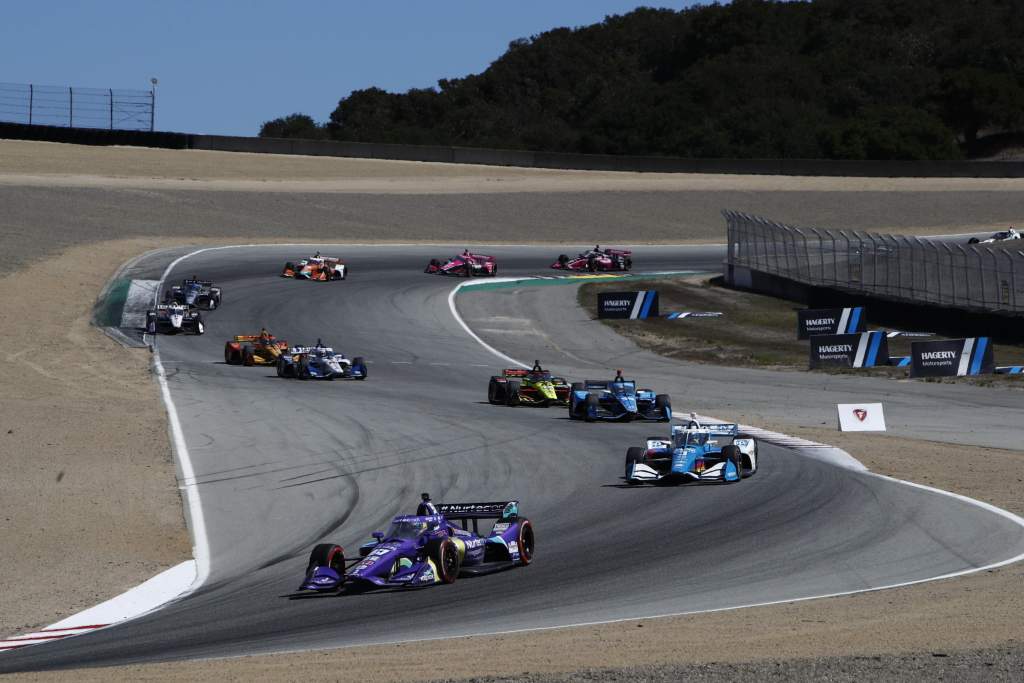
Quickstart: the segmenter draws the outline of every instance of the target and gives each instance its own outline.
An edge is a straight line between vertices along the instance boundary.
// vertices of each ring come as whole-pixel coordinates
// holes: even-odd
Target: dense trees
[[[439,81],[437,89],[416,89],[399,95],[371,87],[343,98],[322,127],[300,114],[265,123],[260,135],[280,137],[328,137],[339,140],[474,146],[622,154],[654,154],[701,157],[751,157],[911,159],[955,158],[969,151],[982,134],[1024,129],[1024,11],[1019,0],[815,0],[809,2],[734,0],[731,4],[702,6],[680,11],[642,9],[579,29],[559,28],[516,42],[483,73]]]

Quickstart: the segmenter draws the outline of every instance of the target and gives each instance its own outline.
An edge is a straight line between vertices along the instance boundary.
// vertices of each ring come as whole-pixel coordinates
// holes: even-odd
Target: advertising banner
[[[645,319],[659,316],[658,299],[658,291],[650,290],[635,292],[611,292],[598,294],[598,318]]]
[[[969,375],[988,374],[995,372],[995,366],[992,348],[989,337],[978,337],[965,339],[916,342],[911,343],[911,377],[965,376]]]
[[[798,312],[798,339],[807,339],[814,335],[825,335],[848,334],[864,332],[866,324],[866,315],[863,307],[851,307],[835,309],[806,309]]]
[[[855,368],[889,365],[888,341],[884,332],[877,331],[857,334],[823,335],[815,335],[810,338],[809,365],[811,369],[830,366],[848,367]]]

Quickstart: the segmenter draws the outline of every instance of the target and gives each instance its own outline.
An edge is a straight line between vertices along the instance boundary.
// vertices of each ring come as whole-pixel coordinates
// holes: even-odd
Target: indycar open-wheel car
[[[532,523],[518,514],[518,501],[438,504],[436,514],[395,516],[387,533],[375,532],[372,540],[360,546],[358,558],[347,559],[341,545],[322,544],[315,547],[310,556],[304,580],[298,590],[336,591],[345,586],[358,590],[379,587],[422,587],[444,583],[454,583],[459,577],[485,574],[530,564],[534,557],[535,541]],[[480,520],[497,520],[486,534],[480,533]]]

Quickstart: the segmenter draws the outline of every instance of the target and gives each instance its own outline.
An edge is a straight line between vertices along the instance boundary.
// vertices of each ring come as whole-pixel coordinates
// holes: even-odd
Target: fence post
[[[804,262],[804,268],[806,271],[806,281],[810,282],[811,280],[809,252],[808,253],[807,237],[798,227],[792,227],[794,233],[799,235],[803,242]],[[799,264],[799,254],[795,252],[796,259],[798,264],[797,269],[798,277],[802,276],[802,270]],[[796,248],[795,241],[795,235],[794,238],[794,245]]]
[[[942,288],[943,274],[940,261],[940,256],[937,244],[931,240],[925,240],[928,247],[930,247],[935,258],[935,268],[936,286],[935,293],[938,295],[936,301],[940,303],[943,301],[942,296]]]
[[[824,252],[823,238],[821,234],[816,228],[810,228],[811,232],[814,234],[818,242],[818,247],[817,251],[820,263],[819,274],[819,284],[823,284],[825,281]]]
[[[155,85],[150,92],[151,97],[150,126],[150,132],[154,131],[155,109]]]
[[[29,109],[29,117],[28,121],[29,125],[32,125],[33,121],[34,91],[34,84],[29,85],[30,90]]]
[[[73,88],[69,86],[69,128],[73,126]]]
[[[1013,311],[1018,312],[1024,310],[1024,302],[1020,305],[1018,305],[1017,296],[1018,291],[1017,287],[1016,270],[1016,260],[1011,256],[1009,256],[1011,265],[1011,279],[1013,290]],[[1024,251],[1017,250],[1017,255],[1021,257],[1020,261],[1024,262]]]
[[[112,91],[112,88],[108,90],[109,94],[109,100],[110,108],[109,106],[110,122],[110,129],[113,130],[114,126],[114,99]]]
[[[946,243],[939,243],[949,256],[949,266],[951,293],[951,298],[949,303],[955,307],[957,300],[956,275],[952,251]]]
[[[872,285],[872,292],[877,294],[878,286],[878,245],[873,235],[869,231],[864,233],[871,242],[872,254],[872,277],[871,281]]]

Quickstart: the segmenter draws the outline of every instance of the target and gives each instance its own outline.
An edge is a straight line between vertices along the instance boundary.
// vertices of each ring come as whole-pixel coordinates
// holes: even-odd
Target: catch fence
[[[152,131],[154,126],[155,104],[155,91],[50,86],[30,84],[0,83],[0,121],[23,124],[118,130]]]
[[[965,309],[1006,314],[1024,314],[1024,250],[1017,248],[1019,241],[981,245],[968,245],[962,242],[865,232],[791,226],[761,217],[725,210],[728,243],[727,262],[732,273],[737,268],[766,273],[807,285],[837,289],[852,293]]]

